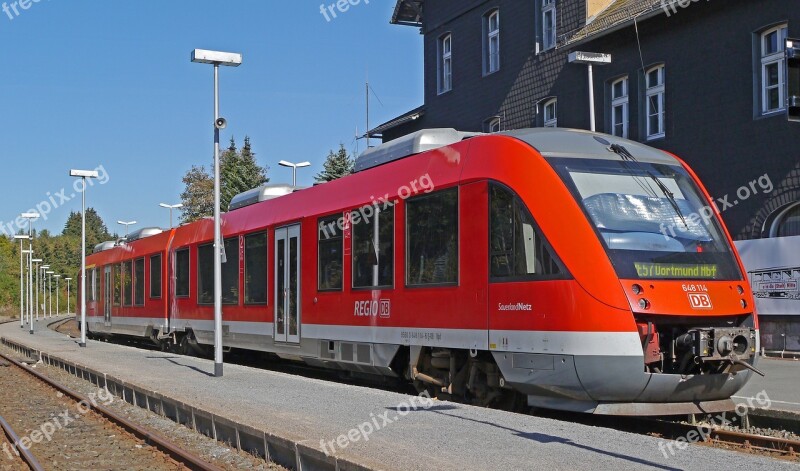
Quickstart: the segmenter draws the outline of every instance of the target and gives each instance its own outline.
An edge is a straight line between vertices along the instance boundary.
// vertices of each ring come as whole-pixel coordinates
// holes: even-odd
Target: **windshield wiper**
[[[653,180],[664,195],[665,196],[675,212],[681,220],[685,228],[688,230],[688,225],[682,212],[673,194],[664,183],[660,181],[657,177],[647,170],[646,174]],[[639,163],[637,159],[623,146],[618,144],[613,144],[609,146],[609,150],[613,151],[619,155],[623,161],[628,161],[636,163]]]

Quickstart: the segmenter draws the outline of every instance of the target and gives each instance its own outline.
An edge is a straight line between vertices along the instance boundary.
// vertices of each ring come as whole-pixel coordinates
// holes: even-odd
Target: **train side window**
[[[145,302],[145,293],[144,289],[145,283],[145,258],[139,258],[134,263],[134,302],[135,306],[144,306]]]
[[[408,199],[406,205],[406,282],[408,286],[456,284],[458,280],[458,242],[459,238],[458,211],[458,187]]]
[[[161,254],[155,254],[150,257],[150,299],[160,299],[162,294],[162,258]]]
[[[239,237],[234,237],[225,239],[223,243],[225,248],[226,262],[222,264],[222,304],[239,304]],[[207,244],[198,247],[198,287],[197,300],[198,304],[210,304],[214,303],[213,284],[214,271],[213,262],[213,244]]]
[[[376,205],[368,205],[351,213],[352,241],[352,254],[353,288],[391,287],[393,283],[394,259],[394,208],[381,209]]]
[[[318,220],[318,291],[342,291],[343,282],[343,213],[332,215]]]
[[[120,277],[121,271],[121,265],[112,265],[113,291],[113,302],[114,306],[121,306],[121,281]]]
[[[267,304],[267,234],[263,232],[245,236],[244,240],[245,248],[245,284],[244,288],[245,300],[245,304]]]
[[[132,306],[133,302],[133,294],[132,271],[132,261],[126,261],[122,263],[122,271],[123,293],[123,306]]]
[[[190,263],[189,248],[184,248],[175,252],[175,297],[189,297],[190,291]]]
[[[490,259],[491,277],[499,280],[553,277],[561,274],[560,268],[545,241],[538,230],[530,213],[520,198],[508,189],[498,184],[490,184]]]
[[[93,302],[97,301],[96,292],[97,292],[96,288],[97,282],[97,268],[91,270],[90,287],[90,292],[88,297],[89,301]]]

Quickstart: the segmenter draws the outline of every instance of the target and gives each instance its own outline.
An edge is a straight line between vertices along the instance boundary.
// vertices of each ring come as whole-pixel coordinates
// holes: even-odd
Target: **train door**
[[[103,300],[104,320],[104,324],[107,328],[111,326],[112,293],[112,278],[111,273],[112,267],[108,265],[103,268]]]
[[[274,337],[275,341],[295,343],[299,343],[300,337],[301,312],[300,305],[300,224],[276,229],[275,242],[275,304]]]

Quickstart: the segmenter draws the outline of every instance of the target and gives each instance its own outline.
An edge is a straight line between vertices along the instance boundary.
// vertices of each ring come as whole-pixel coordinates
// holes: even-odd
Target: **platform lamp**
[[[294,189],[296,186],[296,178],[297,168],[307,167],[311,165],[310,162],[293,163],[284,160],[280,160],[278,165],[282,166],[292,168],[292,185]]]
[[[49,269],[46,273],[48,275],[47,280],[48,280],[47,287],[48,297],[49,301],[48,304],[48,308],[49,316],[47,312],[43,316],[43,318],[52,317],[52,304],[53,299],[52,284],[52,277],[55,272]]]
[[[214,344],[215,351],[214,358],[214,375],[220,378],[223,374],[222,330],[221,271],[222,258],[224,248],[222,244],[220,212],[220,165],[219,150],[220,130],[227,127],[227,121],[219,115],[219,66],[239,67],[242,63],[242,54],[234,53],[196,49],[191,53],[191,62],[213,65],[214,77],[214,245],[215,249],[214,262]]]
[[[46,309],[48,296],[47,289],[47,272],[51,265],[41,265],[39,274],[40,282],[40,288],[42,292],[42,316],[46,315]],[[37,305],[36,323],[39,319],[38,307]]]
[[[164,203],[160,203],[159,206],[163,208],[169,209],[170,217],[170,229],[174,228],[173,227],[173,210],[176,209],[182,208],[184,205],[181,203],[171,205]]]
[[[20,327],[24,328],[25,298],[25,292],[23,260],[23,254],[30,251],[25,251],[23,247],[24,241],[31,238],[27,235],[15,235],[14,239],[20,241]]]
[[[32,327],[34,304],[38,311],[39,291],[39,263],[43,263],[43,260],[38,258],[33,258],[31,259],[33,271],[29,273],[30,281],[30,288],[33,288],[33,272],[37,273],[36,274],[36,278],[35,301],[33,293],[29,293],[31,298],[29,303],[28,322],[31,327],[31,335],[33,332],[33,325]]]
[[[125,237],[127,240],[129,233],[129,226],[137,224],[137,221],[131,221],[127,222],[123,221],[117,221],[118,224],[123,225],[124,225],[126,229],[126,233]]]
[[[72,278],[68,277],[64,279],[67,283],[67,301],[66,314],[70,314],[70,284],[72,280]]]
[[[59,274],[54,274],[53,276],[56,280],[56,316],[60,316],[59,304],[60,292],[59,283],[59,279],[63,276]]]
[[[40,214],[34,211],[29,211],[21,214],[21,217],[28,220],[29,249],[30,253],[28,259],[28,318],[32,320],[33,312],[33,307],[32,303],[33,299],[33,272],[32,274],[33,265],[32,261],[33,257],[33,250],[32,246],[33,236],[32,225],[40,216]]]
[[[612,59],[611,54],[588,52],[576,51],[568,55],[568,63],[584,64],[587,65],[588,72],[589,92],[590,130],[594,132],[596,128],[595,107],[593,65],[606,65],[611,63]]]
[[[82,224],[81,235],[81,280],[85,285],[86,275],[86,199],[85,195],[86,191],[86,178],[99,178],[99,172],[95,170],[80,170],[72,169],[69,176],[83,179],[81,192],[82,196],[82,215],[81,220]],[[81,339],[79,343],[79,347],[86,347],[86,308],[85,289],[82,289],[80,294],[81,304]]]

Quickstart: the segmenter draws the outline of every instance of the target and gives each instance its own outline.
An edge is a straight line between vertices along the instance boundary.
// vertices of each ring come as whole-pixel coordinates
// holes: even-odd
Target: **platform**
[[[745,469],[798,470],[797,465],[757,456],[694,445],[682,450],[657,438],[508,412],[437,401],[425,410],[423,402],[417,410],[407,411],[412,397],[381,390],[342,384],[235,365],[225,365],[225,377],[212,378],[213,362],[201,359],[148,351],[90,340],[86,348],[80,348],[74,339],[42,327],[33,336],[14,323],[0,325],[0,338],[41,352],[45,361],[70,368],[132,401],[250,450],[269,455],[276,462],[299,469],[473,470],[576,469],[638,470],[643,469]],[[369,422],[374,430],[367,436],[360,431]],[[321,444],[325,444],[330,456],[325,456]]]
[[[742,390],[733,398],[736,403],[744,404],[751,403],[755,405],[757,410],[767,408],[773,411],[787,411],[800,415],[800,360],[772,358],[766,358],[762,357],[756,366],[765,373],[764,377],[754,374]],[[764,407],[764,402],[769,407]],[[769,401],[764,401],[765,397]]]

